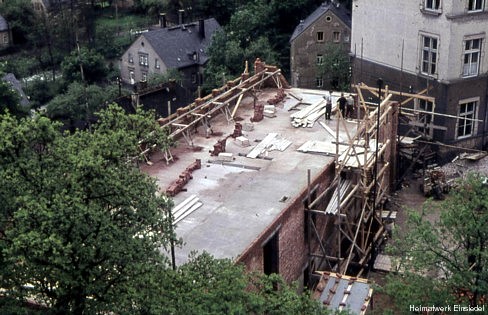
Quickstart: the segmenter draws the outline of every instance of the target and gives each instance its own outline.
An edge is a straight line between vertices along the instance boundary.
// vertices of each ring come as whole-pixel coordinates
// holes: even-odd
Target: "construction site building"
[[[378,247],[386,234],[384,219],[388,211],[385,207],[395,176],[398,104],[390,101],[392,96],[387,89],[380,90],[381,100],[374,106],[366,104],[364,93],[369,91],[358,86],[355,93],[345,95],[355,99],[354,115],[346,119],[337,108],[336,102],[342,93],[331,93],[334,105],[332,121],[325,121],[325,91],[290,88],[278,69],[256,60],[254,74],[246,72],[240,77],[169,117],[160,120],[160,124],[168,129],[177,142],[177,146],[149,156],[143,151],[148,163],[142,169],[155,178],[162,192],[172,196],[175,204],[172,212],[177,236],[182,239],[182,245],[174,249],[174,260],[177,265],[184,263],[192,251],[208,252],[217,258],[228,258],[245,265],[248,270],[261,271],[267,274],[278,273],[288,282],[295,281],[312,288],[321,278],[319,270],[363,278],[370,269]]]

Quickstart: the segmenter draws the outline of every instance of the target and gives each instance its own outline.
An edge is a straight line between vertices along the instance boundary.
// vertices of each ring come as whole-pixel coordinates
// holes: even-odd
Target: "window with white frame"
[[[318,54],[316,57],[316,64],[318,65],[322,65],[324,61],[324,58],[322,54]]]
[[[435,75],[437,72],[438,50],[438,38],[433,36],[421,35],[421,42],[422,43],[421,50],[421,73],[426,74],[430,76]]]
[[[474,76],[478,75],[480,63],[480,56],[481,52],[482,38],[475,38],[473,39],[466,39],[464,42],[463,70],[463,76],[467,77],[470,76]]]
[[[160,66],[159,61],[156,57],[155,62],[155,67],[156,69],[160,69]]]
[[[441,2],[441,0],[424,0],[424,9],[426,10],[435,11],[439,11]]]
[[[459,103],[459,110],[457,124],[457,132],[456,134],[457,138],[463,138],[468,137],[474,135],[475,131],[475,126],[476,112],[479,100],[480,99],[472,99],[468,100],[464,100]]]
[[[148,55],[146,54],[139,54],[139,65],[148,67]]]
[[[141,79],[142,77],[141,81],[143,82],[146,82],[147,80],[147,72],[141,72]]]
[[[320,75],[320,77],[316,77],[316,86],[319,87],[323,87],[323,79]]]
[[[475,12],[482,11],[484,7],[484,1],[486,0],[468,0],[468,12]]]
[[[128,71],[129,69],[129,76],[130,84],[135,84],[135,74],[134,69],[129,68]]]
[[[128,61],[129,63],[133,63],[133,57],[132,53],[128,53]]]

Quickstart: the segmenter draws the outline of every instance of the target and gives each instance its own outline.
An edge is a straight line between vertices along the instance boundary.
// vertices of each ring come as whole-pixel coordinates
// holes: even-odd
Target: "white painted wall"
[[[403,71],[411,73],[419,73],[420,59],[420,36],[422,32],[439,36],[438,57],[438,80],[445,81],[460,79],[462,72],[463,50],[463,40],[466,35],[484,34],[482,58],[480,73],[486,73],[488,69],[488,39],[485,35],[488,31],[488,0],[485,6],[485,12],[474,14],[466,14],[466,4],[468,0],[442,0],[440,15],[427,14],[420,9],[424,0],[354,0],[352,7],[352,53],[361,59],[361,46],[363,59],[398,69],[402,68],[402,44],[403,48]]]

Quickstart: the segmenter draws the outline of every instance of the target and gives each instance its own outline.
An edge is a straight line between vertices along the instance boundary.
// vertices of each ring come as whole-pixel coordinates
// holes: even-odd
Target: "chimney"
[[[200,19],[199,22],[199,35],[201,39],[205,38],[205,21],[202,19]]]
[[[181,9],[179,11],[178,9],[179,24],[180,25],[184,24],[183,23],[183,17],[184,11],[185,10]]]
[[[160,28],[165,28],[167,27],[166,20],[166,14],[164,13],[160,13],[159,16],[159,22]]]

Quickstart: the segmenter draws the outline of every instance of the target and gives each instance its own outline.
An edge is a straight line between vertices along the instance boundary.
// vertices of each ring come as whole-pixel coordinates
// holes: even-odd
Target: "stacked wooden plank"
[[[325,106],[326,104],[324,99],[314,104],[308,106],[290,115],[292,127],[293,125],[295,128],[302,127],[306,127],[310,128],[314,126],[315,121],[321,117],[324,117],[325,113]]]
[[[333,195],[328,204],[325,213],[327,214],[331,214],[335,215],[338,211],[339,199],[342,201],[346,196],[346,195],[349,191],[352,184],[351,180],[345,180],[340,183],[339,189],[335,188]]]
[[[176,224],[182,220],[197,209],[203,205],[203,204],[196,195],[192,195],[179,204],[173,208],[172,212],[173,218],[173,224]]]
[[[299,147],[297,150],[298,151],[306,153],[321,153],[331,155],[335,155],[336,153],[336,144],[329,141],[323,141],[309,140]],[[340,144],[339,147],[339,154],[342,154],[346,149],[347,151],[348,146]]]
[[[258,157],[261,153],[263,151],[270,145],[277,136],[279,134],[275,133],[269,133],[262,141],[247,154],[247,157],[250,158],[254,159]]]
[[[271,151],[275,150],[284,151],[293,143],[285,138],[278,137],[280,136],[276,133],[269,133],[266,137],[247,154],[247,157],[254,159],[256,158],[264,152]]]

